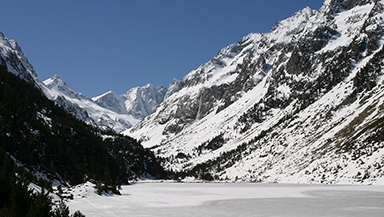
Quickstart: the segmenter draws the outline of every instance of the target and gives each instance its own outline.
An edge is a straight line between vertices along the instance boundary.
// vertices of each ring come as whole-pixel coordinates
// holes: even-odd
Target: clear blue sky
[[[149,83],[168,86],[174,77],[179,79],[216,55],[220,49],[239,40],[250,32],[267,33],[279,21],[288,17],[307,6],[317,10],[321,7],[323,0],[165,0],[19,0],[2,0],[0,8],[0,31],[8,37],[16,40],[19,44],[40,78],[44,80],[57,74],[76,91],[91,97],[96,96],[111,90],[119,94],[124,93],[131,88]]]

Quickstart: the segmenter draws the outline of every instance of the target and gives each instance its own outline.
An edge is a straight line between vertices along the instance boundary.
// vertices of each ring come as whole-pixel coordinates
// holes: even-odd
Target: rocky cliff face
[[[125,99],[126,110],[130,113],[135,117],[141,120],[147,115],[152,113],[159,104],[163,101],[164,97],[168,90],[167,88],[163,86],[155,87],[151,84],[145,85],[147,86],[133,88],[121,96]]]
[[[350,0],[326,0],[318,11],[307,8],[297,12],[291,17],[278,23],[270,32],[261,34],[253,33],[246,36],[238,42],[223,49],[210,61],[191,72],[182,79],[176,92],[165,100],[152,114],[126,133],[141,140],[145,146],[153,148],[165,161],[165,165],[170,169],[200,178],[207,177],[218,179],[257,181],[306,182],[374,182],[384,175],[382,167],[384,163],[383,118],[383,72],[384,2],[373,0],[360,1]]]

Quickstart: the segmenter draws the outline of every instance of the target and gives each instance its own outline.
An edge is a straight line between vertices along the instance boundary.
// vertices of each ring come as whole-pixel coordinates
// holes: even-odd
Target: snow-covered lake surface
[[[302,217],[319,216],[371,216],[384,216],[384,185],[367,186],[355,185],[315,185],[293,184],[264,184],[242,183],[140,183],[122,187],[121,196],[97,196],[89,185],[79,187],[74,190],[75,199],[68,203],[72,212],[79,210],[88,217],[123,216],[211,216],[289,216]]]

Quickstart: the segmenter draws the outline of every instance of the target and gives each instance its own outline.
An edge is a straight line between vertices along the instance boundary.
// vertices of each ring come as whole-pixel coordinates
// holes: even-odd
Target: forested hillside
[[[28,189],[28,180],[20,177],[26,177],[25,170],[16,167],[12,160],[5,152],[1,147],[0,149],[0,216],[36,216],[42,217],[47,216],[51,216],[51,204],[49,196],[45,192],[39,193],[34,193]]]
[[[145,149],[134,139],[111,132],[105,132],[88,125],[65,112],[63,108],[56,106],[53,101],[48,100],[34,84],[26,82],[8,71],[6,64],[1,64],[0,69],[0,147],[31,171],[38,171],[47,175],[46,180],[59,180],[64,184],[75,185],[90,179],[116,189],[116,186],[127,183],[129,179],[137,177],[165,177],[165,173],[158,160],[151,151]],[[1,59],[1,63],[6,62]]]

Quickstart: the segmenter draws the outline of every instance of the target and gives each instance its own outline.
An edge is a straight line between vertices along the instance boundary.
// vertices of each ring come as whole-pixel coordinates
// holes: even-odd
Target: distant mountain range
[[[111,91],[92,99],[74,91],[57,76],[41,82],[15,42],[0,34],[1,63],[21,78],[36,85],[49,98],[79,119],[104,129],[112,129],[135,138],[164,160],[163,166],[174,173],[175,177],[214,180],[266,182],[339,183],[374,183],[384,179],[384,69],[384,0],[326,0],[318,11],[307,7],[297,12],[291,17],[281,21],[267,33],[251,33],[239,41],[224,48],[208,62],[187,74],[181,81],[173,80],[169,87],[148,85],[131,89],[121,96]]]
[[[152,113],[157,106],[161,103],[167,94],[169,95],[168,88],[163,86],[155,87],[151,84],[141,87],[136,87],[131,89],[123,95],[119,95],[111,91],[97,97],[89,98],[80,93],[74,91],[61,79],[56,74],[54,77],[44,81],[49,98],[53,99],[57,104],[63,107],[72,114],[84,121],[90,124],[93,124],[106,129],[112,129],[118,132],[125,130],[140,122],[145,116]],[[176,79],[176,85],[178,82]]]
[[[53,100],[59,105],[66,109],[70,113],[79,119],[93,125],[106,129],[112,129],[118,132],[125,130],[137,124],[146,116],[152,113],[157,106],[162,102],[164,98],[168,97],[177,89],[179,81],[176,79],[170,83],[169,89],[163,86],[155,87],[151,84],[141,87],[136,87],[131,89],[121,96],[111,91],[92,99],[84,95],[73,90],[57,75],[43,82],[38,77],[32,66],[24,55],[21,49],[15,41],[7,38],[1,32],[0,38],[2,53],[10,71],[27,81],[35,83],[45,94],[48,98]]]

